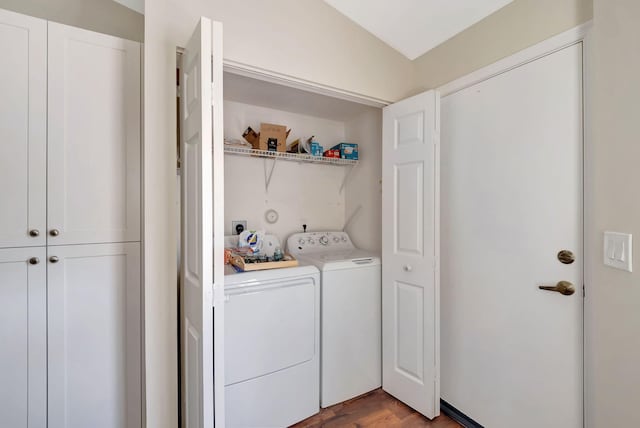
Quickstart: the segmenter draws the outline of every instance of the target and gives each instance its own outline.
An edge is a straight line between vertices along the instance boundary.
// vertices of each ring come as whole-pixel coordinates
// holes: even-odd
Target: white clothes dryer
[[[301,265],[296,267],[250,272],[237,272],[229,265],[225,266],[225,394],[226,422],[228,427],[282,427],[291,425],[319,412],[319,347],[320,278],[318,270],[314,265]]]
[[[321,275],[321,336],[320,405],[324,408],[368,392],[381,386],[381,261],[379,255],[356,248],[346,232],[310,232],[292,234],[287,241],[288,252],[300,260],[311,263],[319,268]]]

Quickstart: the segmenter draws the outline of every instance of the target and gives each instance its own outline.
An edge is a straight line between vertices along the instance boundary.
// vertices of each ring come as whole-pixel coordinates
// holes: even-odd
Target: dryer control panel
[[[350,250],[355,248],[349,236],[346,232],[338,231],[329,231],[327,232],[316,232],[296,233],[290,236],[287,240],[287,251],[294,256],[298,255],[326,253],[344,250]]]

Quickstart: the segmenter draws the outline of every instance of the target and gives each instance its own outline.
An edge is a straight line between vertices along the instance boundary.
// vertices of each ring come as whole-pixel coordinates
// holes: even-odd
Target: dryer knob
[[[310,245],[314,245],[315,243],[314,239],[310,238],[309,237],[308,242]]]
[[[333,239],[334,242],[336,243],[340,242],[340,238],[336,236],[334,236]]]
[[[329,240],[327,236],[321,236],[319,239],[320,244],[325,245],[327,245],[329,242]]]
[[[347,237],[346,236],[342,236],[342,242],[347,242]]]
[[[298,244],[300,245],[304,245],[305,241],[305,240],[301,238],[298,240]]]

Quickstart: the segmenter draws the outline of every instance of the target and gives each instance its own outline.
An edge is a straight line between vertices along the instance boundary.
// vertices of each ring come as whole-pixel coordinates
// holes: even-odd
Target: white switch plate
[[[632,234],[627,234],[608,231],[604,233],[604,264],[614,268],[627,271],[632,273]]]

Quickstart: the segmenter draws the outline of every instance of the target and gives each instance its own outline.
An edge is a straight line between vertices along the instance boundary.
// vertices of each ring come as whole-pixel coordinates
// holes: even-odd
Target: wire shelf
[[[304,154],[269,151],[259,150],[242,147],[225,145],[224,152],[229,154],[245,156],[249,156],[272,159],[293,161],[297,162],[323,164],[342,166],[352,166],[357,164],[358,160],[335,158],[330,158],[308,155],[310,154]]]

